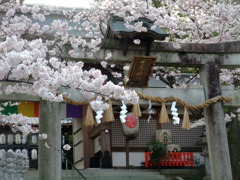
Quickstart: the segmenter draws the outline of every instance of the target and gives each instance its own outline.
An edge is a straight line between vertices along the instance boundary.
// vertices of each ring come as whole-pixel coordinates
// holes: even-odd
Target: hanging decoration
[[[138,93],[138,96],[143,99],[161,103],[164,102],[171,102],[175,101],[179,104],[187,108],[188,109],[196,110],[198,109],[202,109],[211,105],[219,101],[224,101],[228,103],[231,103],[232,99],[231,97],[218,96],[213,98],[209,99],[203,103],[198,105],[191,105],[178,98],[171,96],[163,98],[159,97],[152,96],[140,93]]]
[[[184,107],[184,113],[182,127],[184,129],[189,129],[190,127],[190,121],[188,111],[186,107]]]
[[[150,99],[148,102],[149,103],[148,112],[149,115],[148,119],[148,123],[149,123],[151,119],[152,121],[152,117],[151,114],[155,114],[154,113],[152,109],[152,104]]]
[[[101,119],[103,116],[103,112],[105,112],[101,109],[96,112],[97,115],[95,117],[97,123],[100,124],[101,123]]]
[[[137,104],[133,104],[132,113],[134,115],[138,117],[141,117],[142,116],[140,106],[138,102]]]
[[[109,108],[108,109],[104,111],[103,118],[104,121],[107,122],[111,122],[115,121],[114,115],[113,112],[112,104],[111,100],[108,100]]]
[[[228,103],[232,101],[231,97],[218,96],[211,99],[209,99],[203,103],[198,105],[191,105],[178,98],[172,96],[163,98],[146,95],[147,94],[138,93],[139,97],[146,100],[150,100],[155,102],[162,103],[162,106],[159,119],[159,123],[168,123],[169,119],[165,103],[170,102],[175,102],[183,106],[184,108],[184,115],[183,119],[182,128],[187,128],[187,130],[190,126],[190,122],[189,118],[188,109],[194,110],[201,109],[202,109],[211,105],[219,101],[224,101]],[[92,110],[90,106],[88,105],[85,124],[86,126],[90,126],[94,125],[94,119]],[[125,117],[126,119],[127,108],[123,101],[123,105],[121,106],[120,119],[122,123],[126,123]],[[109,103],[110,106],[108,112],[104,112],[109,115],[103,115],[107,117],[108,118],[103,117],[109,122],[114,121],[114,117],[112,109],[112,104]],[[81,101],[77,102],[65,96],[64,95],[64,99],[69,103],[75,105],[81,105],[88,104],[88,101]],[[139,104],[133,105],[132,114],[133,112],[135,116],[140,116],[141,113]],[[179,124],[180,120],[178,116],[177,109],[176,111],[172,111],[173,118],[174,120],[173,124]],[[151,118],[151,114],[153,114],[153,112],[150,107],[148,112],[149,114],[148,122],[149,122]]]
[[[172,104],[171,109],[172,113],[171,113],[173,116],[173,121],[174,119],[173,124],[175,125],[180,123],[180,118],[178,116],[176,105],[176,101],[173,101]]]
[[[128,111],[127,112],[127,107],[124,102],[123,100],[122,103],[120,114],[120,119],[122,123],[125,123],[126,121],[125,117],[126,118],[127,117],[126,114]]]
[[[170,122],[167,111],[165,104],[165,102],[162,102],[162,105],[160,114],[159,119],[159,123],[169,123]]]
[[[91,126],[95,124],[94,121],[93,112],[91,107],[90,104],[88,104],[86,114],[85,121],[84,125],[89,126]]]

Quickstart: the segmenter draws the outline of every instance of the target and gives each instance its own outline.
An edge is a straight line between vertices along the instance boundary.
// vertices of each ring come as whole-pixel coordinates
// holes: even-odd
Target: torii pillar
[[[207,141],[210,161],[211,171],[211,180],[232,180],[232,176],[230,158],[228,144],[227,136],[225,118],[224,120],[224,115],[223,102],[220,101],[209,106],[204,109],[204,116],[206,127]],[[217,96],[221,96],[220,80],[219,75],[219,68],[217,63],[213,60],[208,60],[207,63],[202,66],[200,74],[202,83],[204,87],[205,99],[209,99],[213,98]]]
[[[38,147],[38,162],[39,180],[61,180],[61,169],[62,171],[61,162],[61,127],[60,114],[61,104],[56,102],[50,102],[45,100],[41,100],[40,103],[40,107],[39,128],[39,133],[45,133],[48,135],[47,140],[49,142],[54,146],[49,149],[45,146],[45,141],[43,140],[39,140]]]

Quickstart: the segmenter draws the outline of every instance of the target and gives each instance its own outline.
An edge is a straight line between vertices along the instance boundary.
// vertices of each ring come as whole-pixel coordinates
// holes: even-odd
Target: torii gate
[[[227,90],[221,89],[219,79],[219,68],[240,68],[240,42],[230,42],[232,43],[210,44],[206,45],[194,44],[183,44],[180,49],[174,49],[171,43],[154,43],[151,50],[151,56],[157,56],[157,65],[174,66],[193,66],[200,67],[200,72],[203,89],[163,89],[156,91],[156,88],[133,88],[138,92],[153,96],[157,96],[164,97],[173,95],[178,98],[190,104],[199,104],[206,100],[220,95],[229,96],[233,98],[232,104],[224,104],[228,106],[240,106],[240,90],[229,89]],[[206,125],[207,136],[212,178],[214,180],[231,180],[232,176],[227,137],[224,117],[223,106],[223,102],[218,102],[204,109],[204,114]],[[60,104],[44,101],[37,97],[14,94],[9,95],[1,94],[0,100],[22,101],[40,101],[40,131],[47,133],[49,138],[54,144],[56,148],[61,149],[61,137]],[[44,144],[39,142],[39,179],[57,180],[61,180],[61,155],[52,149],[46,149]],[[108,52],[112,52],[112,57],[107,61],[119,64],[130,64],[133,55],[143,56],[145,52],[145,47],[134,45],[130,46],[126,56],[122,55],[121,42],[118,40],[108,40],[104,39],[100,50],[95,55],[95,57],[104,57]],[[96,60],[88,57],[82,50],[78,59],[87,62],[96,62]],[[78,93],[74,93],[73,89],[72,94],[75,101],[82,100]],[[140,101],[141,104],[148,103],[145,101]],[[88,128],[84,127],[87,133]]]

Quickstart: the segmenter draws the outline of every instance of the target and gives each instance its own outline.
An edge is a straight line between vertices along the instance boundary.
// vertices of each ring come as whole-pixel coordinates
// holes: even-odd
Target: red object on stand
[[[145,152],[145,167],[158,166],[183,166],[194,167],[194,163],[193,152],[178,152],[166,153],[164,157],[165,158],[159,159],[159,161],[158,162],[154,161],[151,161],[151,156],[152,152]]]

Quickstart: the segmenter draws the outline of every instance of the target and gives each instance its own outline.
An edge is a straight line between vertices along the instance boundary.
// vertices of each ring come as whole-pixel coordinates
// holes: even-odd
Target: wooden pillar
[[[126,139],[126,168],[129,169],[129,152],[130,154],[129,149],[129,141],[130,140]]]
[[[232,180],[232,176],[230,160],[228,144],[226,129],[226,123],[225,125],[224,115],[223,102],[220,101],[209,106],[204,109],[204,117],[206,125],[207,142],[208,146],[209,155],[211,170],[211,176],[212,180]],[[219,68],[217,64],[213,61],[209,61],[201,67],[201,72],[200,72],[202,84],[203,84],[205,93],[205,98],[208,99],[216,97],[221,95],[220,81],[219,76]]]
[[[111,153],[111,130],[109,130],[109,128],[107,129],[102,129],[100,133],[101,145],[101,150],[102,152],[109,151],[110,155]],[[110,123],[107,127],[108,127],[112,128],[111,127]]]
[[[101,167],[104,168],[111,168],[112,166],[112,159],[111,142],[111,124],[109,123],[103,123],[99,125],[102,126],[100,133],[101,147]]]
[[[86,115],[87,105],[83,105],[83,142],[84,148],[83,146],[84,152],[84,168],[90,168],[90,158],[94,156],[94,145],[92,137],[91,139],[89,135],[90,131],[94,128],[91,126],[85,126],[84,123],[86,119]]]
[[[84,154],[83,137],[83,126],[82,119],[78,118],[74,118],[73,121],[73,148],[74,164],[77,169],[84,169]]]
[[[62,171],[61,162],[61,130],[60,109],[60,103],[45,101],[47,100],[41,100],[40,103],[40,112],[39,129],[39,133],[44,133],[48,134],[47,141],[53,145],[50,149],[45,146],[45,141],[43,140],[39,140],[38,149],[38,162],[39,180],[61,180],[61,169]]]

